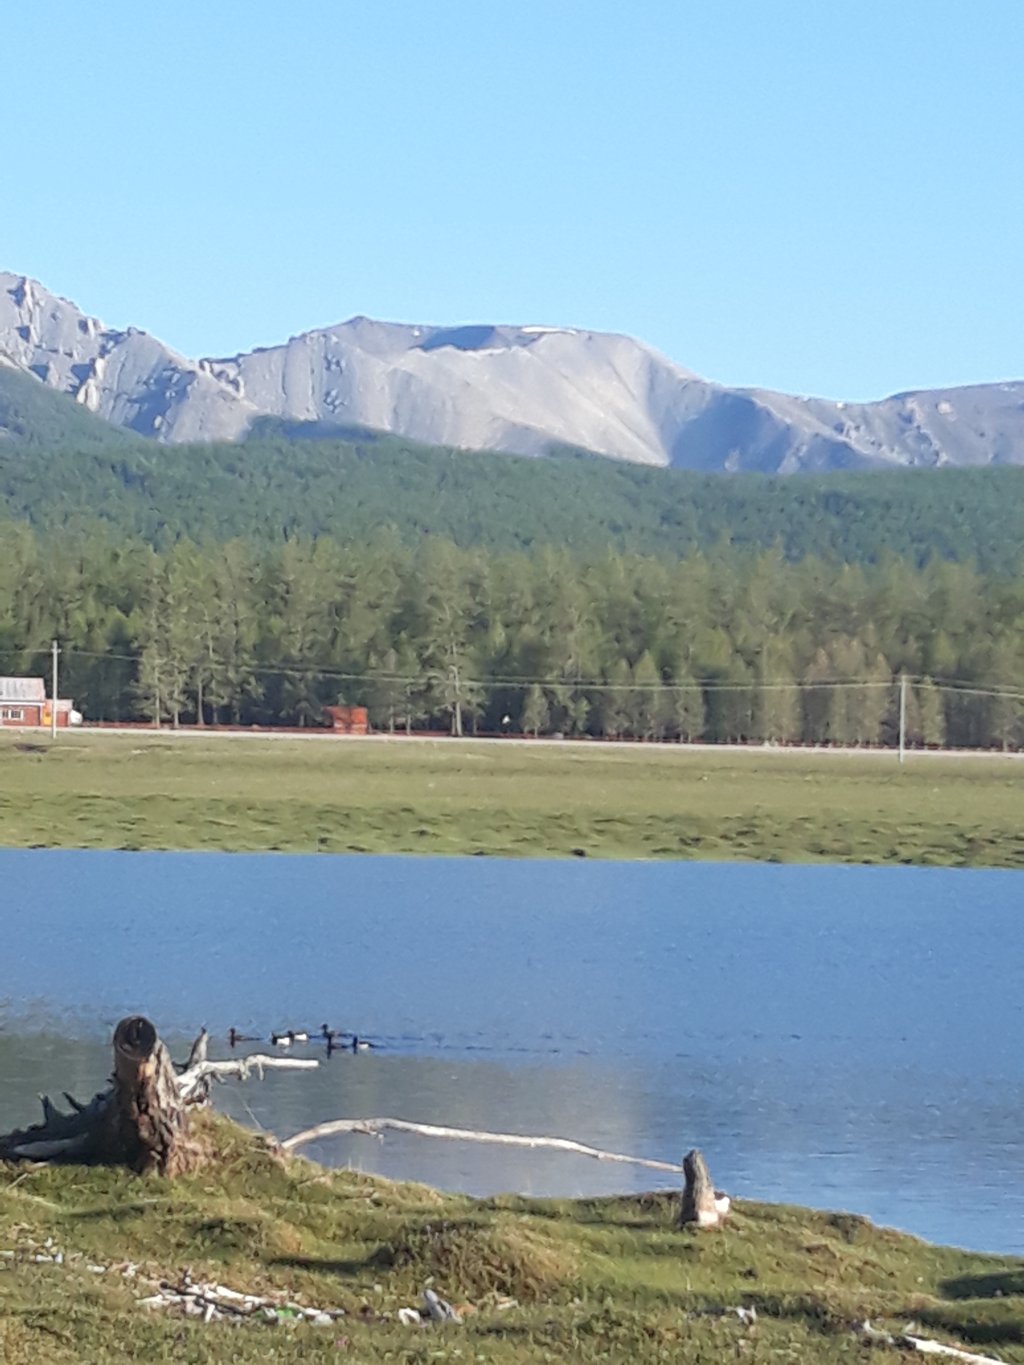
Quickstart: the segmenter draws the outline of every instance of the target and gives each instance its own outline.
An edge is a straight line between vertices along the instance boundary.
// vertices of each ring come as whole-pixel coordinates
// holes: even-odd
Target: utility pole
[[[907,679],[906,672],[901,672],[900,679],[899,722],[899,764],[903,764],[905,760],[906,720],[907,686]]]
[[[58,657],[60,652],[58,642],[55,638],[52,642],[52,678],[51,701],[51,738],[55,740],[57,736],[57,713],[58,691]]]

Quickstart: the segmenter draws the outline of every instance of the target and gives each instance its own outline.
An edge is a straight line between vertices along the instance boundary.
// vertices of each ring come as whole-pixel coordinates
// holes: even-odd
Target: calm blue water
[[[283,1135],[326,1118],[384,1114],[457,1125],[569,1136],[599,1146],[677,1161],[694,1144],[704,1149],[717,1183],[737,1195],[851,1209],[927,1237],[986,1249],[1024,1251],[1024,1074],[1020,873],[706,864],[0,851],[0,1129],[33,1119],[39,1089],[98,1089],[109,1068],[108,1034],[122,1014],[144,1011],[169,1038],[184,1039],[205,1023],[225,1056],[228,1026],[261,1035],[283,1028],[351,1028],[383,1043],[371,1055],[334,1055],[313,1075],[285,1074],[216,1092],[222,1108]],[[475,1192],[584,1193],[652,1187],[656,1173],[552,1155],[390,1137],[321,1143],[309,1155]]]

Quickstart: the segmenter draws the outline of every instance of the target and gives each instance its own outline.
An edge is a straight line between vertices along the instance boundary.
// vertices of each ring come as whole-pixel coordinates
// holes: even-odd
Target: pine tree
[[[630,694],[628,707],[632,732],[639,737],[650,740],[663,738],[670,715],[668,700],[657,666],[649,650],[645,650],[633,667],[632,676],[634,691]]]
[[[259,567],[249,546],[235,540],[212,553],[210,598],[203,604],[203,622],[200,632],[208,662],[208,676],[205,686],[205,697],[215,721],[219,719],[239,724],[262,694],[262,683],[256,671],[257,650],[262,624],[264,591]]]
[[[187,609],[186,579],[181,556],[172,554],[162,559],[152,553],[145,567],[136,636],[140,662],[136,691],[136,700],[141,713],[158,725],[168,719],[176,728],[187,703],[187,682],[194,641]]]
[[[910,690],[916,704],[916,732],[919,743],[928,748],[944,747],[946,733],[945,718],[941,692],[933,681],[926,677]]]
[[[323,664],[329,649],[332,609],[336,588],[331,560],[331,549],[326,542],[289,541],[282,548],[270,570],[271,614],[267,641],[274,663],[281,666],[276,682],[276,706],[280,720],[304,727],[321,719],[324,694],[321,688]]]
[[[793,677],[785,677],[781,664],[762,685],[757,726],[758,737],[767,743],[784,744],[796,742],[801,738],[801,718],[799,690]]]
[[[674,678],[670,698],[670,725],[680,740],[687,742],[700,739],[704,736],[705,720],[705,704],[702,690],[692,675],[678,670]]]
[[[608,669],[602,690],[596,693],[594,705],[595,717],[603,735],[608,738],[619,738],[628,733],[631,716],[630,691],[632,683],[632,675],[628,663],[623,659],[619,659]]]
[[[473,556],[463,555],[451,544],[427,541],[405,585],[399,617],[415,649],[424,681],[423,699],[429,712],[445,716],[453,735],[463,735],[467,718],[475,713],[484,695],[477,680],[478,667],[474,647],[482,632],[480,604],[475,593],[484,587]]]
[[[1019,638],[1004,634],[992,644],[988,662],[988,675],[989,683],[996,695],[986,699],[987,743],[1004,750],[1024,748],[1024,647]]]
[[[550,720],[548,705],[543,691],[539,685],[534,683],[528,686],[525,693],[520,723],[523,731],[536,737],[540,731],[546,730]]]

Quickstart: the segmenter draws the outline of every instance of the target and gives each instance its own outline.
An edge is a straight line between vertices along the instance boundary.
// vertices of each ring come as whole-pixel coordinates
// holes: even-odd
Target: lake
[[[465,1127],[567,1136],[602,1148],[676,1161],[693,1145],[703,1149],[717,1184],[737,1196],[852,1210],[931,1239],[986,1250],[1024,1252],[1024,1067],[1020,922],[1024,873],[999,871],[576,861],[46,851],[0,851],[0,1131],[37,1119],[40,1090],[90,1096],[109,1074],[111,1028],[125,1013],[147,1013],[179,1054],[201,1024],[212,1031],[211,1055],[229,1056],[228,1027],[263,1036],[285,1028],[355,1030],[381,1045],[358,1056],[306,1045],[295,1052],[323,1058],[320,1069],[216,1088],[219,1108],[283,1136],[332,1117],[385,1115]],[[395,1136],[324,1141],[305,1150],[313,1158],[476,1193],[593,1194],[665,1186],[657,1173],[573,1157]]]

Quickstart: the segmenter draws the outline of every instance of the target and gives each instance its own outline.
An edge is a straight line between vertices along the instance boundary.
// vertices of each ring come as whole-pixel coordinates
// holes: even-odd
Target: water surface
[[[562,1135],[603,1147],[675,1161],[694,1144],[705,1150],[717,1183],[737,1195],[851,1209],[927,1237],[992,1250],[1024,1250],[1020,933],[1021,873],[971,870],[253,855],[0,851],[4,947],[0,970],[0,1128],[35,1119],[39,1089],[91,1094],[109,1071],[109,1035],[118,1017],[140,1010],[180,1044],[205,1023],[225,1056],[228,1026],[262,1035],[285,1027],[354,1029],[383,1044],[369,1055],[335,1054],[314,1074],[286,1073],[216,1091],[222,1109],[283,1135],[332,1117],[385,1114],[458,1126]],[[309,1155],[472,1192],[595,1193],[652,1187],[656,1173],[571,1158],[391,1136],[383,1145],[364,1137],[318,1144]]]

